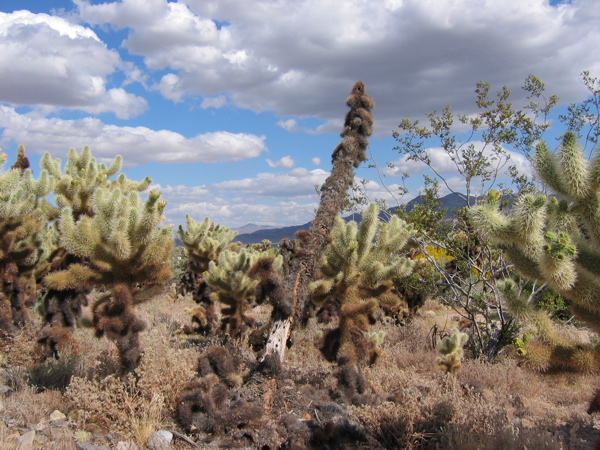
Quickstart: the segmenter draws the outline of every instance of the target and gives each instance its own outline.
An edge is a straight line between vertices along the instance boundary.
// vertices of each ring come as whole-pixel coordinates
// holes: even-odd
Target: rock
[[[139,450],[137,446],[134,442],[130,441],[122,441],[118,442],[114,449],[115,450]]]
[[[18,449],[21,450],[30,450],[33,448],[33,444],[35,436],[35,431],[31,430],[21,436],[18,440]]]
[[[80,443],[76,443],[76,445],[75,449],[78,450],[110,450],[108,447],[104,446],[99,446],[88,443],[84,443],[78,442]]]
[[[61,412],[62,411],[56,410],[50,414],[49,418],[50,422],[66,421],[67,419],[66,415]]]
[[[11,387],[8,386],[3,384],[0,384],[0,395],[5,394],[11,391]]]
[[[148,440],[146,446],[151,450],[168,450],[171,442],[173,438],[173,434],[171,432],[164,430],[160,430],[153,433]]]

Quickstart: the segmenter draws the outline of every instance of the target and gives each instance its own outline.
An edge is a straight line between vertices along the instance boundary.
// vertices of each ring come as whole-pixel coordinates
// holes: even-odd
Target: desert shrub
[[[42,390],[62,390],[66,389],[70,382],[72,377],[81,374],[82,370],[83,359],[81,355],[62,354],[56,359],[49,359],[41,363],[36,365],[28,371],[27,377],[27,381],[30,385]]]

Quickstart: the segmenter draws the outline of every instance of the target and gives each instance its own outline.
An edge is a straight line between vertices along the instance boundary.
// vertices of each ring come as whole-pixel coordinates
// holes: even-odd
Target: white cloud
[[[311,162],[315,165],[320,165],[322,161],[321,162],[321,158],[317,157],[315,157],[311,159]]]
[[[306,198],[316,195],[315,186],[323,184],[328,174],[327,172],[317,169],[310,171],[303,168],[298,168],[286,173],[260,173],[256,177],[237,180],[232,180],[215,183],[213,187],[222,191],[237,192],[242,192],[247,196],[257,195],[260,196],[269,196],[279,198]]]
[[[276,168],[290,168],[294,167],[295,163],[292,157],[288,155],[284,157],[277,161],[273,161],[269,159],[266,159],[266,161],[269,166],[269,167]]]
[[[159,189],[163,199],[168,202],[164,213],[166,217],[166,223],[182,224],[185,228],[185,215],[188,214],[197,221],[202,220],[207,217],[219,224],[232,228],[238,227],[251,223],[267,224],[277,226],[299,225],[311,221],[314,217],[314,212],[318,205],[316,193],[306,201],[301,203],[297,201],[278,200],[268,203],[256,203],[251,196],[237,197],[219,195],[219,190],[212,186],[174,186],[157,184],[152,187]]]
[[[172,72],[168,74],[164,75],[159,83],[156,87],[163,96],[164,97],[171,100],[175,102],[181,102],[184,94],[184,91],[182,87],[180,77]]]
[[[0,142],[5,143],[12,141],[22,144],[32,152],[49,151],[55,156],[65,155],[69,147],[81,148],[85,145],[89,145],[96,157],[111,159],[119,153],[124,157],[124,164],[129,167],[154,161],[163,163],[176,162],[200,162],[237,161],[257,157],[266,150],[265,137],[242,133],[236,134],[224,131],[206,133],[187,138],[178,133],[167,130],[154,130],[144,127],[122,127],[106,124],[96,118],[87,118],[76,120],[66,120],[55,118],[31,117],[17,113],[13,108],[0,105],[0,128],[4,128]]]
[[[131,28],[131,33],[123,44],[130,52],[144,56],[147,67],[156,70],[169,68],[177,73],[187,94],[209,97],[225,94],[235,105],[259,112],[271,110],[288,117],[316,116],[327,121],[318,131],[340,130],[329,121],[340,119],[346,111],[341,99],[347,95],[353,82],[361,78],[378,105],[375,116],[375,130],[380,134],[389,134],[401,117],[415,117],[450,103],[465,114],[473,111],[475,83],[484,78],[497,87],[507,83],[516,93],[528,74],[532,72],[546,82],[549,91],[558,94],[566,102],[579,99],[584,92],[576,78],[582,70],[600,73],[600,29],[597,25],[600,7],[596,0],[577,0],[554,7],[546,0],[507,0],[503,2],[471,0],[416,0],[365,2],[361,0],[307,0],[302,2],[259,0],[249,2],[190,0],[180,3],[133,0],[94,5],[78,0],[81,18],[91,23]],[[285,119],[279,125],[294,130],[292,119]],[[225,24],[219,28],[214,21]]]
[[[200,106],[203,109],[213,108],[218,109],[223,107],[227,104],[228,100],[227,100],[226,96],[222,95],[217,95],[219,96],[204,98]]]
[[[108,49],[91,29],[70,23],[64,18],[42,14],[34,14],[28,11],[18,11],[11,13],[0,13],[0,101],[8,102],[16,105],[51,105],[65,108],[78,109],[94,113],[113,112],[120,118],[128,118],[146,110],[146,100],[126,92],[122,88],[114,89],[107,89],[107,78],[123,65],[117,52]],[[130,66],[127,71],[132,73]]]
[[[287,131],[294,132],[299,130],[297,120],[293,119],[288,119],[286,120],[281,120],[277,122],[277,125]]]

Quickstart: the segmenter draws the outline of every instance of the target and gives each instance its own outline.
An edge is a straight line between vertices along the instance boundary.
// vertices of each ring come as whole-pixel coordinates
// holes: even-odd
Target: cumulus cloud
[[[93,113],[113,112],[120,118],[125,119],[143,112],[147,106],[143,98],[125,92],[122,88],[107,89],[107,78],[123,65],[117,52],[108,48],[91,29],[71,23],[64,18],[42,14],[34,14],[28,11],[18,11],[11,13],[0,13],[0,100],[17,105],[47,105],[82,110]],[[127,72],[135,73],[127,68]]]
[[[216,189],[232,192],[242,192],[248,196],[256,195],[261,196],[265,196],[293,198],[300,198],[315,195],[315,187],[324,183],[328,173],[320,169],[316,169],[311,171],[303,168],[297,168],[285,173],[260,173],[256,177],[237,180],[232,180],[220,182],[213,185]]]
[[[179,76],[173,73],[170,73],[163,76],[158,84],[155,88],[166,98],[171,100],[175,102],[181,102],[184,94],[184,91],[181,85],[181,81]]]
[[[81,19],[94,24],[107,24],[132,30],[123,44],[130,52],[143,56],[148,67],[154,70],[170,69],[176,71],[187,94],[206,96],[226,95],[235,105],[257,111],[277,111],[281,116],[296,117],[316,116],[327,121],[338,120],[345,110],[339,99],[347,95],[352,83],[359,78],[366,82],[368,91],[378,103],[375,126],[380,134],[389,134],[401,117],[414,117],[449,103],[464,113],[472,112],[474,84],[483,78],[498,87],[505,83],[516,91],[528,74],[533,72],[546,82],[548,89],[568,102],[579,99],[584,92],[576,78],[582,70],[600,73],[600,30],[597,26],[600,8],[595,0],[578,0],[553,6],[546,0],[474,1],[417,0],[366,2],[357,0],[257,1],[249,2],[190,0],[183,2],[127,0],[94,5],[84,0],[77,0]],[[280,126],[294,129],[291,119],[280,121]],[[319,131],[339,130],[326,124]]]
[[[288,155],[284,157],[277,161],[273,161],[270,159],[266,159],[266,161],[269,166],[269,167],[276,168],[290,168],[294,167],[295,163],[292,157]]]
[[[317,157],[315,157],[311,159],[311,162],[315,165],[320,165],[322,161],[321,162],[321,158]]]
[[[55,156],[66,155],[65,143],[72,147],[78,148],[87,145],[91,147],[96,157],[113,159],[116,154],[123,155],[125,165],[129,167],[150,162],[200,162],[211,163],[224,161],[229,162],[258,157],[262,153],[266,151],[265,136],[258,136],[251,134],[221,131],[199,134],[190,138],[169,130],[153,130],[146,127],[123,127],[107,124],[96,118],[87,118],[75,120],[66,120],[57,118],[33,117],[17,113],[14,108],[0,105],[0,128],[4,128],[0,142],[13,141],[24,145],[33,153],[49,151]]]
[[[165,211],[166,223],[185,224],[185,215],[188,214],[197,221],[202,220],[207,217],[219,224],[232,228],[238,227],[251,223],[267,224],[275,226],[285,226],[302,224],[311,221],[314,217],[314,212],[319,204],[316,194],[302,202],[298,201],[275,199],[271,202],[257,202],[247,197],[239,196],[237,192],[232,192],[221,195],[220,190],[214,186],[187,186],[181,185],[173,186],[156,184],[151,187],[161,190],[162,198],[168,202]]]

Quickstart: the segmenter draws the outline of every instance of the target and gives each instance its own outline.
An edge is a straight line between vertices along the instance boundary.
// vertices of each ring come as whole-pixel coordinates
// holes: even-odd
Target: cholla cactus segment
[[[470,215],[474,224],[489,238],[500,245],[517,270],[527,277],[546,283],[558,290],[560,294],[571,301],[571,308],[578,317],[600,331],[600,251],[600,185],[598,176],[600,164],[597,154],[590,164],[586,159],[573,133],[566,133],[557,156],[553,155],[544,143],[538,144],[535,160],[535,168],[542,181],[555,191],[562,198],[522,196],[516,203],[511,216],[498,212],[493,202],[470,209]]]
[[[576,135],[573,133],[569,132],[564,135],[561,147],[559,153],[560,174],[563,184],[567,190],[567,196],[575,200],[581,201],[589,196],[591,188],[591,178],[587,160],[578,145]]]

